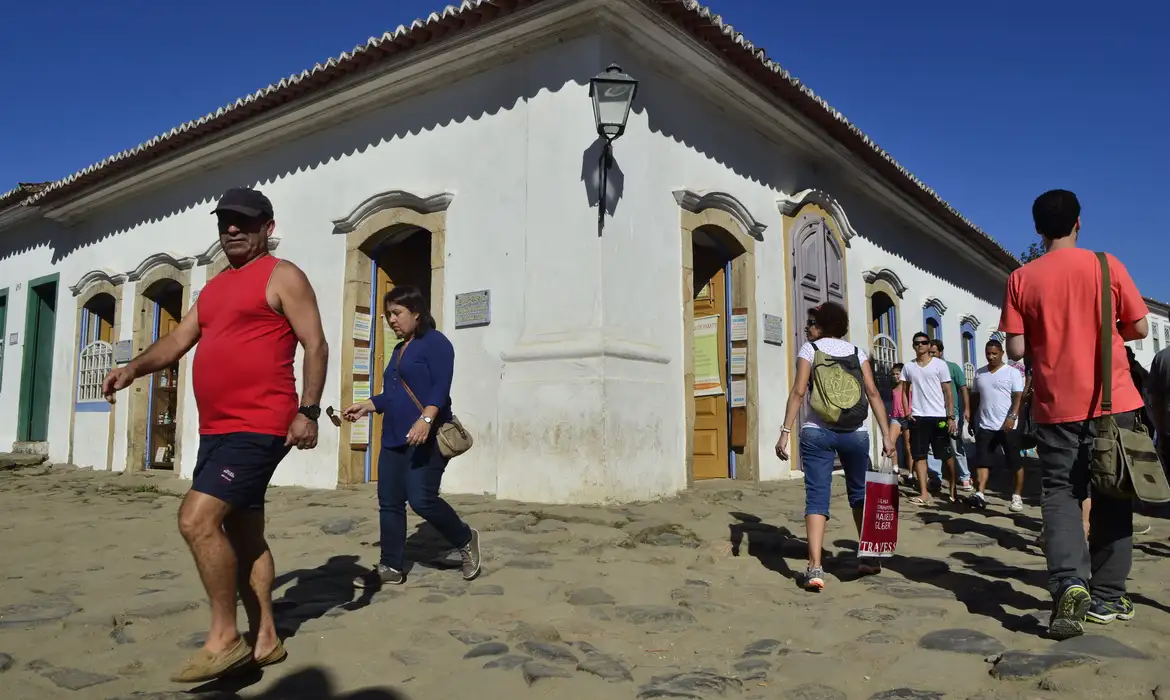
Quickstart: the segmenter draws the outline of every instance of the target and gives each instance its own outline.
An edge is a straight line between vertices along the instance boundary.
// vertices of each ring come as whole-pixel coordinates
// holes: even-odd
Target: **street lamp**
[[[618,64],[613,63],[603,72],[590,79],[590,96],[592,100],[597,133],[604,140],[599,164],[598,233],[600,237],[603,228],[607,195],[608,171],[612,164],[612,142],[624,133],[629,115],[638,87],[638,80],[624,73]]]

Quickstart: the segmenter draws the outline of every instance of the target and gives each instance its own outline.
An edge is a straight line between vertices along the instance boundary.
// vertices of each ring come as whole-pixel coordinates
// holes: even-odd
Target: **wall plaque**
[[[784,330],[782,317],[765,313],[763,316],[763,343],[779,346],[783,344],[784,338]]]
[[[455,295],[455,329],[480,327],[489,325],[491,321],[491,311],[490,290],[480,290],[482,291],[469,292]]]
[[[117,364],[124,364],[130,362],[132,358],[132,340],[119,340],[114,345],[114,362]]]
[[[19,341],[19,334],[16,332],[14,332],[9,335],[9,340],[8,345],[17,345]]]

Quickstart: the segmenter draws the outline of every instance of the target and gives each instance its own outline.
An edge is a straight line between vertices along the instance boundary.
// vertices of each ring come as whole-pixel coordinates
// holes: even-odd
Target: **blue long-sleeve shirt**
[[[399,342],[393,351],[384,373],[381,393],[371,398],[376,410],[383,415],[382,442],[383,447],[397,447],[407,444],[406,435],[421,415],[421,411],[404,388],[403,381],[408,385],[423,407],[436,406],[440,410],[432,427],[432,437],[440,424],[450,420],[451,413],[450,391],[453,378],[454,362],[454,347],[440,331],[433,329],[420,336],[414,337],[409,343]]]

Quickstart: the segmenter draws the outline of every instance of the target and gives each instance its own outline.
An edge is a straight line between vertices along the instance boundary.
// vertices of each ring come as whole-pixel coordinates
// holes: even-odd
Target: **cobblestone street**
[[[449,500],[482,533],[485,573],[470,585],[442,566],[443,549],[412,514],[410,550],[418,562],[406,585],[359,597],[350,579],[376,560],[377,516],[373,489],[321,491],[279,487],[270,491],[268,535],[277,563],[276,611],[290,656],[282,665],[200,688],[202,698],[433,700],[460,698],[783,698],[795,700],[1058,698],[1170,698],[1169,523],[1153,519],[1151,532],[1137,539],[1131,589],[1139,614],[1133,621],[1090,630],[1092,635],[1056,645],[1042,636],[1047,614],[1042,555],[1031,544],[1040,526],[1034,500],[1022,514],[1011,514],[999,498],[985,511],[903,506],[898,554],[878,577],[856,578],[853,533],[838,482],[828,537],[827,589],[818,596],[797,588],[793,577],[804,568],[802,483],[759,484],[709,483],[668,502],[612,507],[553,507],[455,495]],[[201,642],[209,616],[196,572],[173,521],[185,483],[169,477],[125,476],[60,467],[35,466],[0,470],[0,697],[7,699],[192,698],[166,679]]]

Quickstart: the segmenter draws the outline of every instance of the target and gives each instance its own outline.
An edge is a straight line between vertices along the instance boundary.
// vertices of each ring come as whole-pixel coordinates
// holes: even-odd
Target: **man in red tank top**
[[[226,191],[214,211],[218,221],[219,240],[230,266],[208,282],[176,330],[158,340],[126,366],[114,369],[104,380],[103,391],[112,404],[116,392],[131,385],[135,379],[171,366],[198,343],[192,369],[193,387],[199,415],[200,442],[192,486],[179,511],[179,530],[190,547],[210,601],[213,620],[205,644],[172,679],[177,682],[205,682],[253,664],[258,667],[280,662],[287,656],[274,625],[271,596],[275,565],[264,535],[264,495],[277,466],[291,448],[312,449],[317,444],[317,427],[328,353],[315,295],[304,273],[296,266],[268,255],[268,240],[275,228],[272,204],[260,191],[241,188]],[[304,349],[303,391],[298,399],[292,365],[298,341]],[[237,591],[246,609],[250,632],[242,638],[237,627],[236,606]]]

